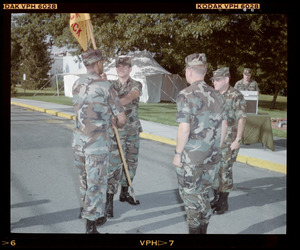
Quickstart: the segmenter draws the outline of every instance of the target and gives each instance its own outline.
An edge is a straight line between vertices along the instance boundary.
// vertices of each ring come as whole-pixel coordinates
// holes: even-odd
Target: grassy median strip
[[[159,103],[139,103],[139,115],[140,119],[164,124],[174,126],[179,126],[176,122],[176,117],[177,111],[175,103],[163,102]],[[26,94],[24,96],[24,90],[18,86],[16,89],[17,91],[16,98],[37,100],[42,101],[72,106],[72,98],[66,97],[63,92],[60,92],[60,96],[56,96],[56,90],[51,88],[47,88],[39,92],[34,96],[37,90],[26,90]],[[259,99],[258,106],[259,104],[258,112],[261,114],[269,114],[273,118],[283,118],[287,117],[287,97],[281,96],[277,96],[276,109],[269,109],[273,96],[260,94]],[[278,137],[282,137],[286,138],[287,133],[288,132],[273,128],[273,135]]]

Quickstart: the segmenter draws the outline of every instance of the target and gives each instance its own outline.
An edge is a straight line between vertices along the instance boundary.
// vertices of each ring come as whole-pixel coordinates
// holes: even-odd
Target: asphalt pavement
[[[73,120],[36,111],[23,107],[11,105],[11,205],[10,224],[12,233],[23,234],[49,233],[54,234],[81,234],[85,232],[85,221],[78,218],[80,205],[78,179],[74,165],[71,144]],[[174,146],[151,140],[142,139],[140,149],[139,164],[136,176],[133,182],[136,197],[142,203],[138,206],[132,206],[127,203],[123,203],[118,200],[118,194],[114,198],[114,218],[110,219],[102,226],[97,228],[100,232],[116,235],[120,234],[133,235],[131,234],[146,235],[151,234],[164,235],[173,241],[173,235],[183,235],[188,233],[183,204],[178,193],[176,174],[172,165]],[[212,215],[208,229],[208,234],[221,235],[250,234],[255,235],[259,234],[276,235],[286,234],[286,175],[281,173],[251,166],[236,162],[233,169],[234,188],[229,197],[229,211],[222,215]],[[142,246],[143,240],[150,238],[145,236],[136,241]]]
[[[252,166],[263,168],[286,174],[287,172],[287,161],[286,138],[278,138],[274,137],[274,142],[275,150],[273,151],[265,148],[261,143],[257,143],[249,145],[241,145],[237,159],[238,162],[245,163]],[[177,130],[177,126],[170,126],[166,125],[143,120],[141,120],[143,131],[141,134],[142,138],[156,141],[171,145],[176,145]],[[74,114],[73,107],[70,106],[27,99],[11,98],[11,103],[15,105],[26,107],[31,109],[69,119],[74,119]]]

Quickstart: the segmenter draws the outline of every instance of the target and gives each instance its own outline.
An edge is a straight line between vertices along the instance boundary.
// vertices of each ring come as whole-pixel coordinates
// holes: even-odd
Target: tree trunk
[[[275,109],[276,100],[279,92],[279,87],[275,87],[275,91],[272,102],[271,101],[270,109]]]

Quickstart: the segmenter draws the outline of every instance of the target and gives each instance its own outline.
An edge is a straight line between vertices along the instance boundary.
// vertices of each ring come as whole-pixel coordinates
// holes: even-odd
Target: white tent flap
[[[174,102],[179,91],[187,86],[186,81],[178,75],[174,75],[169,72],[159,65],[155,59],[151,55],[148,51],[137,51],[129,54],[132,58],[132,70],[130,75],[133,79],[141,82],[143,86],[142,91],[142,95],[140,98],[140,102],[151,102],[156,103],[162,101],[169,101]],[[78,76],[73,78],[69,75],[64,76],[65,95],[72,97],[72,87],[76,79],[81,75],[86,73],[85,67],[77,71],[69,73]],[[104,64],[104,73],[106,73],[108,80],[115,80],[118,78],[115,66],[115,62],[116,58],[114,58]]]

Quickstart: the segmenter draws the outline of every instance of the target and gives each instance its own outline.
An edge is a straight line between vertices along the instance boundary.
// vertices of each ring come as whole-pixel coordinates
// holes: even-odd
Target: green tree
[[[12,39],[11,47],[12,71],[19,77],[14,77],[12,81],[14,85],[18,80],[24,83],[22,80],[22,75],[26,73],[26,88],[37,89],[43,86],[48,79],[48,73],[51,68],[52,61],[50,56],[51,42],[48,41],[48,34],[44,30],[45,22],[42,15],[34,13],[35,14],[29,14],[13,15],[11,29],[11,41]]]
[[[258,82],[262,93],[274,94],[274,101],[271,108],[275,108],[276,97],[281,89],[287,89],[286,79],[287,69],[287,19],[285,15],[263,14],[195,14],[191,13],[153,14],[144,14],[90,13],[96,45],[106,56],[111,57],[137,50],[147,50],[153,53],[155,59],[165,68],[172,73],[178,73],[184,76],[184,59],[186,55],[196,52],[205,52],[208,59],[208,72],[206,82],[211,77],[212,71],[222,66],[230,67],[232,85],[238,80],[242,78],[243,67],[250,67],[255,71],[254,78]],[[73,54],[78,55],[82,53],[82,49],[71,33],[69,27],[69,13],[63,13],[55,14],[44,13],[36,15],[34,19],[30,17],[34,14],[25,14],[37,25],[44,23],[42,34],[51,36],[55,45],[60,47],[65,46],[76,49]]]
[[[16,91],[15,86],[20,83],[20,74],[19,67],[21,60],[21,56],[20,52],[21,48],[20,44],[19,44],[14,35],[15,34],[12,34],[11,39],[11,93],[13,97],[16,93]]]
[[[281,90],[287,90],[287,17],[284,15],[277,15],[273,14],[271,15],[259,16],[260,22],[257,22],[255,28],[257,30],[256,34],[257,46],[256,56],[258,59],[260,72],[257,72],[260,74],[261,84],[260,86],[266,94],[273,94],[273,99],[270,108],[275,109],[276,99],[278,95]]]

